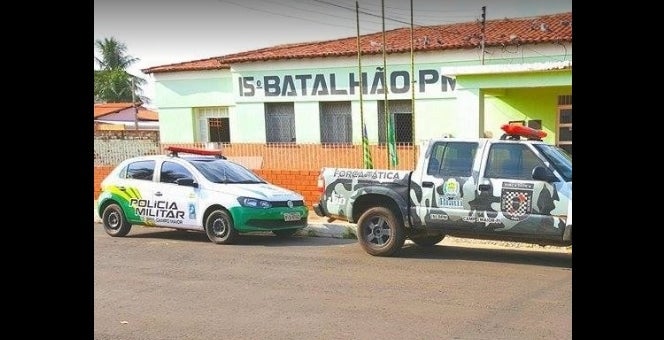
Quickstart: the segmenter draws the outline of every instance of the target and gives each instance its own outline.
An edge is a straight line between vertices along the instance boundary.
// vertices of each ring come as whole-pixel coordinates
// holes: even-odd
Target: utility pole
[[[136,105],[135,94],[135,81],[133,77],[131,77],[131,83],[132,99],[132,103],[134,111],[134,122],[135,130],[138,130],[138,109]]]
[[[480,41],[481,47],[481,65],[484,65],[485,44],[485,31],[486,11],[486,6],[482,6],[481,23],[481,43]]]

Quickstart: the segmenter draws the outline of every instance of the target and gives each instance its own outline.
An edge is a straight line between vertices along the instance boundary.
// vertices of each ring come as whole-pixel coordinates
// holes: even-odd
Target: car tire
[[[104,228],[105,232],[109,235],[115,237],[122,237],[127,235],[131,229],[132,225],[128,222],[121,208],[118,204],[112,203],[107,206],[103,211],[102,216],[102,221]]]
[[[205,230],[208,237],[211,241],[217,244],[230,244],[234,242],[238,236],[238,232],[235,230],[233,220],[227,211],[223,210],[214,210],[207,218],[205,224]]]
[[[405,236],[403,222],[399,221],[391,210],[383,207],[374,207],[364,212],[359,219],[357,225],[358,240],[363,249],[368,253],[374,256],[391,256],[397,254],[402,247],[405,241]]]
[[[415,236],[411,236],[410,239],[417,245],[423,247],[431,247],[435,245],[444,239],[445,235],[417,235]]]
[[[294,228],[292,229],[287,229],[273,230],[272,233],[281,238],[287,238],[291,236],[301,229],[302,228]]]

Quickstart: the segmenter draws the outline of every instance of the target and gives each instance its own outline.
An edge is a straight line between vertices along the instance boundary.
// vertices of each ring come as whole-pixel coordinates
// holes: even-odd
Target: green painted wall
[[[192,109],[187,107],[182,108],[159,108],[160,130],[160,139],[162,143],[192,143],[195,141],[194,132],[194,125]]]
[[[197,78],[187,79],[159,80],[155,82],[155,95],[160,109],[172,107],[192,107],[215,106],[226,106],[234,104],[233,94],[232,79],[230,75],[224,76],[218,75],[214,77]],[[216,73],[221,73],[221,71],[216,71]]]
[[[457,113],[456,106],[456,102],[455,98],[439,99],[434,100],[426,99],[416,99],[415,116],[415,137],[416,141],[420,141],[435,137],[440,137],[446,134],[454,134],[460,127],[460,119],[461,114]]]
[[[556,140],[556,128],[558,96],[563,95],[571,95],[571,87],[565,87],[527,88],[509,89],[505,90],[505,94],[497,97],[489,96],[485,97],[485,130],[490,131],[496,139],[501,136],[503,132],[500,128],[500,126],[514,120],[521,120],[542,119],[542,129],[548,134],[544,141],[554,144]]]
[[[557,113],[557,101],[559,95],[570,95],[572,91],[572,70],[563,70],[561,71],[548,71],[524,73],[515,73],[472,75],[462,75],[457,77],[457,117],[462,125],[458,127],[457,137],[482,137],[485,131],[491,132],[495,138],[502,135],[501,125],[513,120],[541,119],[543,128],[548,134],[545,140],[551,143],[555,143],[555,136]],[[478,100],[482,95],[485,99],[483,103]]]
[[[458,75],[455,80],[455,90],[441,91],[441,83],[427,85],[427,93],[416,93],[415,137],[417,141],[450,133],[455,137],[479,137],[487,130],[496,137],[501,135],[500,125],[510,120],[541,119],[544,127],[548,134],[547,141],[555,142],[557,96],[571,94],[572,70],[472,75]],[[191,143],[195,141],[196,126],[193,115],[193,108],[211,106],[225,106],[229,108],[231,143],[265,143],[264,97],[258,96],[253,98],[234,96],[234,83],[230,72],[217,70],[157,77],[155,86],[160,122],[161,141],[167,143]],[[298,143],[320,143],[319,100],[330,100],[330,96],[312,96],[308,95],[288,98],[275,98],[271,101],[293,101],[295,109],[296,138]],[[370,94],[365,97],[364,107],[365,119],[370,142],[375,144],[378,140],[376,100],[383,100],[382,95]],[[361,143],[358,94],[335,97],[335,100],[351,100],[353,120],[353,144]],[[273,74],[324,72],[336,71],[355,72],[353,68],[346,67],[334,68],[324,70],[277,71]],[[410,94],[391,94],[389,100],[410,99]],[[422,64],[417,68],[437,68],[435,64]],[[337,85],[347,84],[347,78],[339,77]],[[264,72],[245,72],[242,76],[249,74],[259,75]],[[485,101],[480,100],[485,92]]]
[[[533,87],[572,86],[572,70],[562,70],[560,71],[545,71],[539,72],[517,73],[484,74],[480,75],[461,75],[457,77],[457,84],[459,88],[483,88],[487,89],[496,88],[510,88]]]
[[[229,120],[230,126],[231,142],[236,143],[266,143],[266,138],[264,104],[262,103],[243,103],[229,109]]]
[[[319,128],[320,124],[320,106],[318,102],[294,102],[294,113],[296,140],[297,143],[320,143],[320,137],[321,133]]]

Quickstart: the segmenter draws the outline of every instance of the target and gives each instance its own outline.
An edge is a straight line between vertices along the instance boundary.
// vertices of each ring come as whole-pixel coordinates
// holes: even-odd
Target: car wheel
[[[291,236],[299,230],[302,228],[295,228],[293,229],[287,229],[273,230],[272,233],[273,233],[278,237],[282,238],[286,238]]]
[[[128,222],[120,206],[114,203],[107,206],[103,211],[102,216],[102,220],[105,231],[108,235],[115,237],[122,237],[127,235],[131,229],[132,225],[128,223]]]
[[[236,240],[238,233],[234,228],[232,219],[228,212],[221,210],[215,210],[207,217],[205,225],[205,230],[208,237],[211,241],[217,244],[231,244]]]
[[[411,241],[412,241],[419,246],[424,247],[430,247],[437,244],[438,243],[444,239],[445,235],[415,235],[417,236],[412,236],[410,237]]]
[[[405,241],[405,237],[403,223],[397,219],[392,211],[383,207],[375,207],[368,210],[362,214],[357,223],[358,239],[361,246],[368,253],[375,256],[391,256],[397,253],[402,247]]]

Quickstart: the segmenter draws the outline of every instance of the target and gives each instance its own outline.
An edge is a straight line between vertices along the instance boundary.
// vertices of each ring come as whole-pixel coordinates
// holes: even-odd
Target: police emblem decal
[[[520,221],[526,218],[532,211],[532,201],[534,184],[530,183],[521,183],[503,182],[501,194],[501,210],[508,219],[515,221]]]
[[[443,185],[443,195],[439,199],[439,205],[444,208],[460,209],[463,208],[463,203],[459,196],[460,192],[460,186],[458,181],[453,178],[449,178]]]

